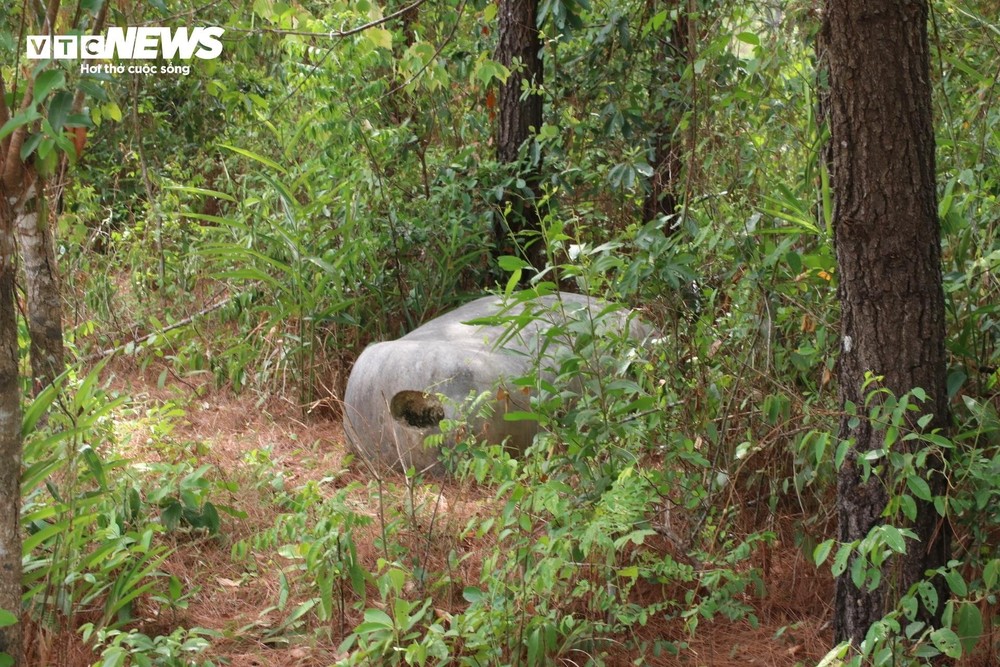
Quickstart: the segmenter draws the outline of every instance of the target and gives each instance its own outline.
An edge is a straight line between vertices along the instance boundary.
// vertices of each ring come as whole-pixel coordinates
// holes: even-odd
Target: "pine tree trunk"
[[[47,220],[44,190],[40,182],[36,196],[37,208],[33,211],[17,213],[16,234],[25,273],[29,332],[31,343],[30,356],[32,373],[36,389],[49,385],[64,370],[64,360],[61,294],[51,234]]]
[[[835,207],[834,222],[841,308],[842,344],[839,366],[841,400],[865,406],[861,384],[867,370],[884,377],[883,385],[898,395],[920,386],[931,397],[921,410],[934,416],[929,428],[946,428],[949,420],[946,390],[945,315],[935,181],[935,144],[932,118],[926,0],[827,0],[823,41],[830,80],[829,103]],[[907,554],[885,569],[881,585],[872,591],[855,587],[848,572],[837,580],[835,631],[838,640],[862,641],[871,623],[881,618],[926,570],[945,564],[950,544],[948,528],[928,503],[920,503],[913,530],[921,540],[907,542]],[[855,438],[855,445],[838,474],[839,537],[842,543],[864,538],[881,521],[887,499],[883,482],[876,473],[863,483],[858,458],[865,452],[883,447],[883,434],[864,419],[853,429],[845,416],[840,425],[841,438]],[[942,475],[927,475],[933,494],[942,492]]]
[[[499,7],[499,40],[496,58],[502,65],[515,70],[499,90],[496,143],[497,155],[499,162],[510,164],[518,162],[521,147],[542,125],[542,96],[536,93],[529,94],[522,100],[522,79],[532,86],[541,86],[543,74],[540,37],[536,22],[538,0],[501,0]],[[509,205],[511,210],[508,215],[498,214],[494,228],[496,243],[495,255],[519,254],[537,270],[543,270],[545,263],[544,246],[535,234],[541,230],[537,201],[540,194],[540,180],[541,158],[521,174],[531,194],[526,196],[523,192],[509,191],[500,206],[503,210]],[[506,245],[510,233],[516,238],[521,249],[530,244],[525,253]]]
[[[21,617],[21,539],[19,522],[20,500],[21,438],[20,390],[18,376],[18,351],[15,297],[16,257],[13,235],[14,214],[4,187],[0,182],[0,462],[0,579],[0,608]],[[14,657],[16,666],[22,664],[22,623],[0,629],[0,652],[5,652]]]

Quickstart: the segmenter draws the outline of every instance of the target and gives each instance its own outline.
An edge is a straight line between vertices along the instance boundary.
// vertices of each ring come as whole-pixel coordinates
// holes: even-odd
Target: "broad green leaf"
[[[474,72],[474,77],[486,87],[495,79],[499,80],[501,83],[505,83],[510,74],[510,70],[498,62],[485,58],[477,62]]]
[[[85,79],[81,79],[76,86],[87,95],[97,101],[102,102],[107,101],[108,97],[107,93],[97,82]]]
[[[33,97],[34,104],[37,105],[43,101],[52,91],[65,88],[65,72],[61,69],[51,69],[45,71],[38,75],[34,82]]]
[[[501,256],[498,260],[498,265],[502,270],[507,272],[514,271],[519,269],[526,268],[530,266],[527,262],[520,258],[515,256]]]
[[[109,118],[116,122],[120,122],[123,117],[121,109],[116,102],[112,101],[105,104],[101,107],[104,117]]]
[[[930,633],[930,638],[936,648],[949,657],[958,659],[962,654],[962,646],[958,635],[950,629],[946,628],[940,628]]]
[[[917,513],[917,507],[913,497],[907,494],[901,494],[899,497],[899,501],[900,509],[908,520],[915,520]]]
[[[983,579],[984,585],[987,591],[991,591],[997,587],[998,580],[1000,580],[1000,559],[993,559],[984,567],[983,574]]]
[[[967,602],[960,605],[955,618],[955,627],[964,652],[968,653],[972,651],[978,641],[983,635],[984,627],[982,615],[978,607],[974,603]]]
[[[61,132],[70,114],[72,107],[73,97],[70,92],[63,90],[54,95],[48,105],[48,120],[54,132]]]
[[[392,50],[392,33],[388,30],[380,28],[371,28],[364,31],[364,33],[367,38],[374,46],[388,50]]]
[[[20,153],[20,157],[22,161],[26,160],[38,147],[44,138],[44,134],[32,134],[23,144]]]
[[[390,616],[382,610],[369,608],[365,610],[364,615],[365,622],[373,625],[374,626],[380,626],[386,628],[393,628],[393,622]]]
[[[930,582],[925,580],[917,583],[917,592],[924,606],[931,614],[935,613],[938,607],[939,600],[937,591]]]
[[[813,558],[815,565],[819,566],[826,560],[830,553],[834,544],[834,540],[830,539],[818,544],[814,550],[813,554]]]
[[[864,584],[866,580],[868,559],[862,554],[858,554],[851,565],[851,579],[856,587],[861,588]]]
[[[901,554],[906,552],[905,540],[899,530],[895,526],[887,525],[883,527],[882,535],[887,546],[895,552]]]
[[[950,570],[945,575],[946,580],[952,593],[959,597],[967,596],[968,589],[965,581],[960,572],[956,570]]]
[[[32,109],[27,109],[12,116],[0,129],[0,140],[5,138],[20,127],[31,123],[41,118],[41,115],[36,111]]]
[[[836,577],[841,575],[846,570],[849,557],[853,550],[852,545],[842,544],[838,551],[831,568],[832,574]]]
[[[916,475],[911,475],[907,477],[906,483],[913,495],[922,500],[926,501],[930,501],[932,497],[930,488],[927,482],[922,478]]]

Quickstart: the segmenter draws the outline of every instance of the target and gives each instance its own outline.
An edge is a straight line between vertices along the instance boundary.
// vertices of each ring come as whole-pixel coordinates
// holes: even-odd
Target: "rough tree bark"
[[[934,415],[928,428],[947,428],[949,420],[946,390],[945,313],[940,262],[941,251],[935,185],[935,144],[932,117],[926,0],[827,0],[823,40],[829,76],[829,105],[835,213],[834,220],[842,330],[839,376],[841,400],[864,406],[861,384],[866,370],[885,377],[882,385],[898,395],[920,386],[931,398],[921,409]],[[881,618],[904,592],[929,569],[945,564],[950,546],[949,531],[929,504],[921,503],[912,529],[920,540],[907,542],[907,554],[886,568],[881,585],[872,591],[857,588],[846,573],[836,584],[836,639],[861,643],[871,623]],[[840,425],[841,438],[855,438],[855,445],[838,474],[839,539],[844,543],[863,538],[881,521],[887,499],[882,480],[877,473],[862,482],[858,455],[883,446],[883,434],[864,419],[854,429],[845,415]],[[933,494],[942,492],[943,475],[927,475]]]
[[[64,369],[64,358],[61,292],[49,223],[43,182],[40,178],[36,183],[35,210],[16,211],[16,236],[24,269],[28,318],[28,328],[31,342],[30,353],[31,367],[36,391],[52,383]]]
[[[19,520],[20,505],[21,431],[20,390],[18,372],[18,345],[15,294],[16,268],[16,251],[14,241],[15,216],[13,203],[23,191],[25,170],[19,154],[27,133],[23,126],[0,141],[0,607],[21,618],[21,538]],[[22,622],[0,629],[0,651],[13,656],[15,666],[23,664]],[[0,71],[0,126],[13,115],[7,104],[6,81]],[[26,82],[21,108],[27,108],[33,96],[33,79]]]
[[[0,179],[0,607],[20,617],[21,607],[21,540],[19,520],[20,503],[21,433],[20,391],[18,375],[18,352],[15,295],[16,257],[13,234],[14,213],[9,201],[7,189]],[[22,625],[20,622],[0,629],[0,653],[5,652],[14,657],[15,665],[22,665]]]
[[[498,44],[496,60],[514,72],[499,89],[496,137],[497,158],[500,162],[510,164],[518,162],[522,145],[532,137],[542,125],[542,96],[536,93],[529,93],[523,98],[522,80],[534,87],[541,86],[543,74],[540,36],[536,21],[538,0],[501,0],[498,15]],[[537,203],[540,193],[540,176],[541,159],[521,174],[531,195],[526,197],[522,192],[508,192],[500,208],[505,209],[509,204],[511,211],[505,216],[502,211],[497,217],[494,226],[496,255],[517,254],[539,271],[545,267],[545,255],[543,243],[535,236],[541,229]],[[512,234],[517,241],[517,247],[511,249],[507,243]]]

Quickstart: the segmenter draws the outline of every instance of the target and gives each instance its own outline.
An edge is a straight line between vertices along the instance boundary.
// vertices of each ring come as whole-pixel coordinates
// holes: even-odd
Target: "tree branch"
[[[154,336],[162,334],[172,330],[187,326],[199,318],[221,308],[231,302],[234,297],[230,296],[187,317],[161,329],[149,333],[117,346],[96,352],[80,359],[80,363],[90,363],[106,357],[114,355],[122,351],[130,345],[138,345],[148,340]]]
[[[11,134],[3,163],[3,172],[2,177],[6,186],[12,190],[18,189],[24,166],[20,157],[20,152],[27,135],[28,125],[24,124],[19,127]],[[33,95],[34,79],[27,79],[25,94],[19,111],[25,111],[30,107]]]

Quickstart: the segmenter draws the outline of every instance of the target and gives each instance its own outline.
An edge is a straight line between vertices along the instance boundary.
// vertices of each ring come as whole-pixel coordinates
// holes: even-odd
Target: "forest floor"
[[[280,625],[300,600],[282,600],[281,571],[291,565],[275,548],[254,549],[250,559],[233,558],[232,546],[272,527],[283,509],[273,501],[274,489],[262,483],[259,469],[247,463],[249,452],[267,452],[273,476],[289,490],[312,481],[327,495],[357,482],[359,511],[378,514],[365,487],[369,481],[365,468],[350,461],[339,419],[304,416],[299,407],[281,399],[262,400],[249,392],[238,395],[190,379],[170,376],[159,386],[160,367],[141,371],[128,361],[117,361],[106,369],[111,387],[132,396],[131,410],[138,415],[173,405],[183,410],[167,436],[171,446],[143,431],[142,419],[132,430],[126,452],[133,460],[149,462],[195,453],[199,465],[209,464],[232,483],[228,498],[216,497],[216,502],[246,515],[240,518],[223,513],[220,535],[211,536],[182,531],[171,533],[175,549],[161,569],[178,577],[193,594],[185,609],[160,613],[149,603],[138,627],[149,636],[168,633],[177,626],[206,628],[220,633],[212,642],[211,658],[233,667],[307,667],[332,665],[337,659],[337,645],[362,616],[359,610],[348,609],[342,623],[332,622],[328,632],[288,633]],[[646,665],[753,665],[786,666],[815,664],[832,645],[831,612],[832,581],[809,564],[790,540],[778,540],[763,559],[765,595],[747,597],[760,623],[702,620],[694,637],[688,637],[679,621],[652,621],[634,632],[639,640],[667,638],[688,644],[679,655],[652,659]],[[439,517],[420,521],[428,567],[441,566],[458,540],[470,556],[461,566],[473,581],[491,543],[477,544],[461,534],[470,517],[492,514],[492,490],[447,480],[424,489],[434,495]],[[361,559],[372,572],[381,554],[374,523],[352,535]],[[464,604],[459,592],[434,601],[440,619]],[[78,645],[79,665],[90,665],[98,658]],[[624,651],[609,664],[632,664],[637,656]],[[385,484],[388,489],[406,488],[401,475]],[[659,593],[652,589],[638,593],[651,598]],[[386,501],[401,504],[401,497]]]

